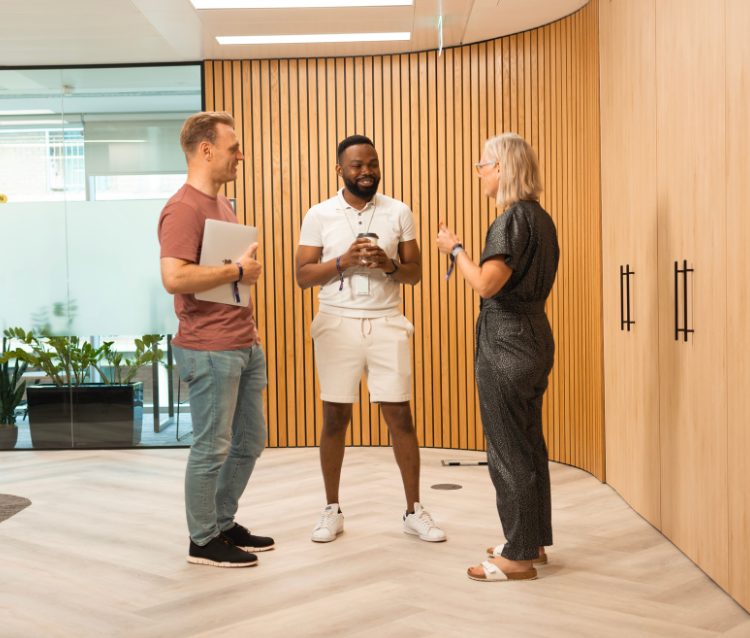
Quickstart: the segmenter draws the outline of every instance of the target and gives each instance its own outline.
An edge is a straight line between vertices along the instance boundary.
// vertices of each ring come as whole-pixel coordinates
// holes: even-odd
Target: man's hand
[[[366,260],[368,259],[364,251],[371,246],[368,238],[359,238],[351,245],[347,252],[342,255],[340,261],[340,265],[342,270],[359,266],[367,266]]]
[[[369,246],[365,252],[365,257],[369,263],[367,265],[368,268],[373,269],[379,268],[385,272],[390,272],[394,270],[394,266],[392,261],[388,257],[384,250],[378,246]]]
[[[258,248],[258,242],[252,244],[248,250],[238,261],[241,265],[243,269],[243,277],[240,283],[248,285],[254,285],[258,280],[262,272],[262,265],[255,258],[255,254]]]

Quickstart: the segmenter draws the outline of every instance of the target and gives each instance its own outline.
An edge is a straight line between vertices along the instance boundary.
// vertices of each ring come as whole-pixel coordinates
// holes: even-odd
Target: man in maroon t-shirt
[[[265,358],[257,333],[252,300],[247,308],[197,300],[195,294],[229,283],[256,284],[262,267],[254,257],[258,244],[253,244],[236,264],[212,267],[198,265],[206,219],[238,223],[231,204],[219,191],[228,182],[237,179],[237,164],[244,159],[231,115],[224,112],[205,112],[189,117],[182,130],[180,141],[188,163],[187,183],[168,201],[160,216],[158,232],[161,249],[161,274],[165,289],[173,295],[180,328],[172,343],[181,380],[189,384],[194,443],[191,448],[186,471],[185,490],[188,527],[190,536],[188,562],[223,567],[243,567],[257,564],[257,557],[252,553],[274,548],[274,539],[254,535],[234,521],[239,501],[267,440],[262,393],[267,383]]]

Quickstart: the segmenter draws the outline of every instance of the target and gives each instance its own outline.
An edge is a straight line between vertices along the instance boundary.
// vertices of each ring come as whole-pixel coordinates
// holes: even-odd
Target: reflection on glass
[[[186,173],[170,175],[129,175],[95,176],[90,199],[99,201],[146,199],[169,199],[185,182],[187,177]]]
[[[63,130],[63,122],[34,125],[34,120],[26,120],[20,124],[7,119],[0,126],[0,192],[8,196],[11,202],[35,202],[85,199],[85,165],[82,127],[67,127]],[[44,121],[40,116],[39,121]]]
[[[167,200],[142,200],[136,203],[129,201],[70,202],[67,207],[67,231],[69,294],[76,303],[77,314],[71,322],[71,333],[80,335],[115,334],[174,334],[177,329],[177,321],[173,308],[173,298],[163,289],[159,266],[159,246],[156,231],[159,215]]]
[[[162,206],[186,180],[186,163],[178,142],[183,121],[201,108],[200,66],[188,66],[0,71],[0,191],[9,201],[0,205],[0,236],[4,238],[0,261],[0,329],[21,328],[25,336],[29,331],[50,353],[50,364],[29,364],[23,376],[27,386],[23,401],[15,410],[18,435],[17,447],[101,447],[145,445],[188,445],[192,442],[187,390],[171,367],[169,337],[176,329],[172,298],[161,287],[156,226]],[[35,345],[15,336],[5,346],[32,355]],[[156,350],[162,353],[158,360],[147,359]]]

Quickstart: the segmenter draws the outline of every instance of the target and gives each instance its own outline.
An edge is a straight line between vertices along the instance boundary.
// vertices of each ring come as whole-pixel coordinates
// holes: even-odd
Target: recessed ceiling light
[[[413,0],[190,0],[196,9],[274,9],[297,8],[333,8],[356,7],[403,6],[413,6]]]
[[[53,114],[54,111],[47,109],[39,109],[35,110],[18,110],[0,111],[0,116],[28,115]]]
[[[248,36],[220,36],[216,38],[221,45],[252,45],[285,44],[330,43],[369,42],[398,41],[408,41],[411,37],[411,32],[393,32],[391,33],[359,33],[325,34],[280,35]]]

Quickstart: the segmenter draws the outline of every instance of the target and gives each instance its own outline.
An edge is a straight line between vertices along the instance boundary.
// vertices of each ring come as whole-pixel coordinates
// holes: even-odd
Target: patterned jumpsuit
[[[489,228],[480,265],[493,256],[505,255],[505,263],[513,269],[510,279],[495,296],[481,301],[481,310],[476,327],[475,373],[477,381],[482,422],[487,442],[489,471],[497,494],[497,506],[506,541],[502,555],[509,560],[530,560],[538,557],[538,547],[552,545],[550,484],[547,449],[542,430],[542,401],[554,359],[555,344],[544,306],[555,279],[559,258],[559,249],[554,221],[537,201],[518,201],[499,216]]]

